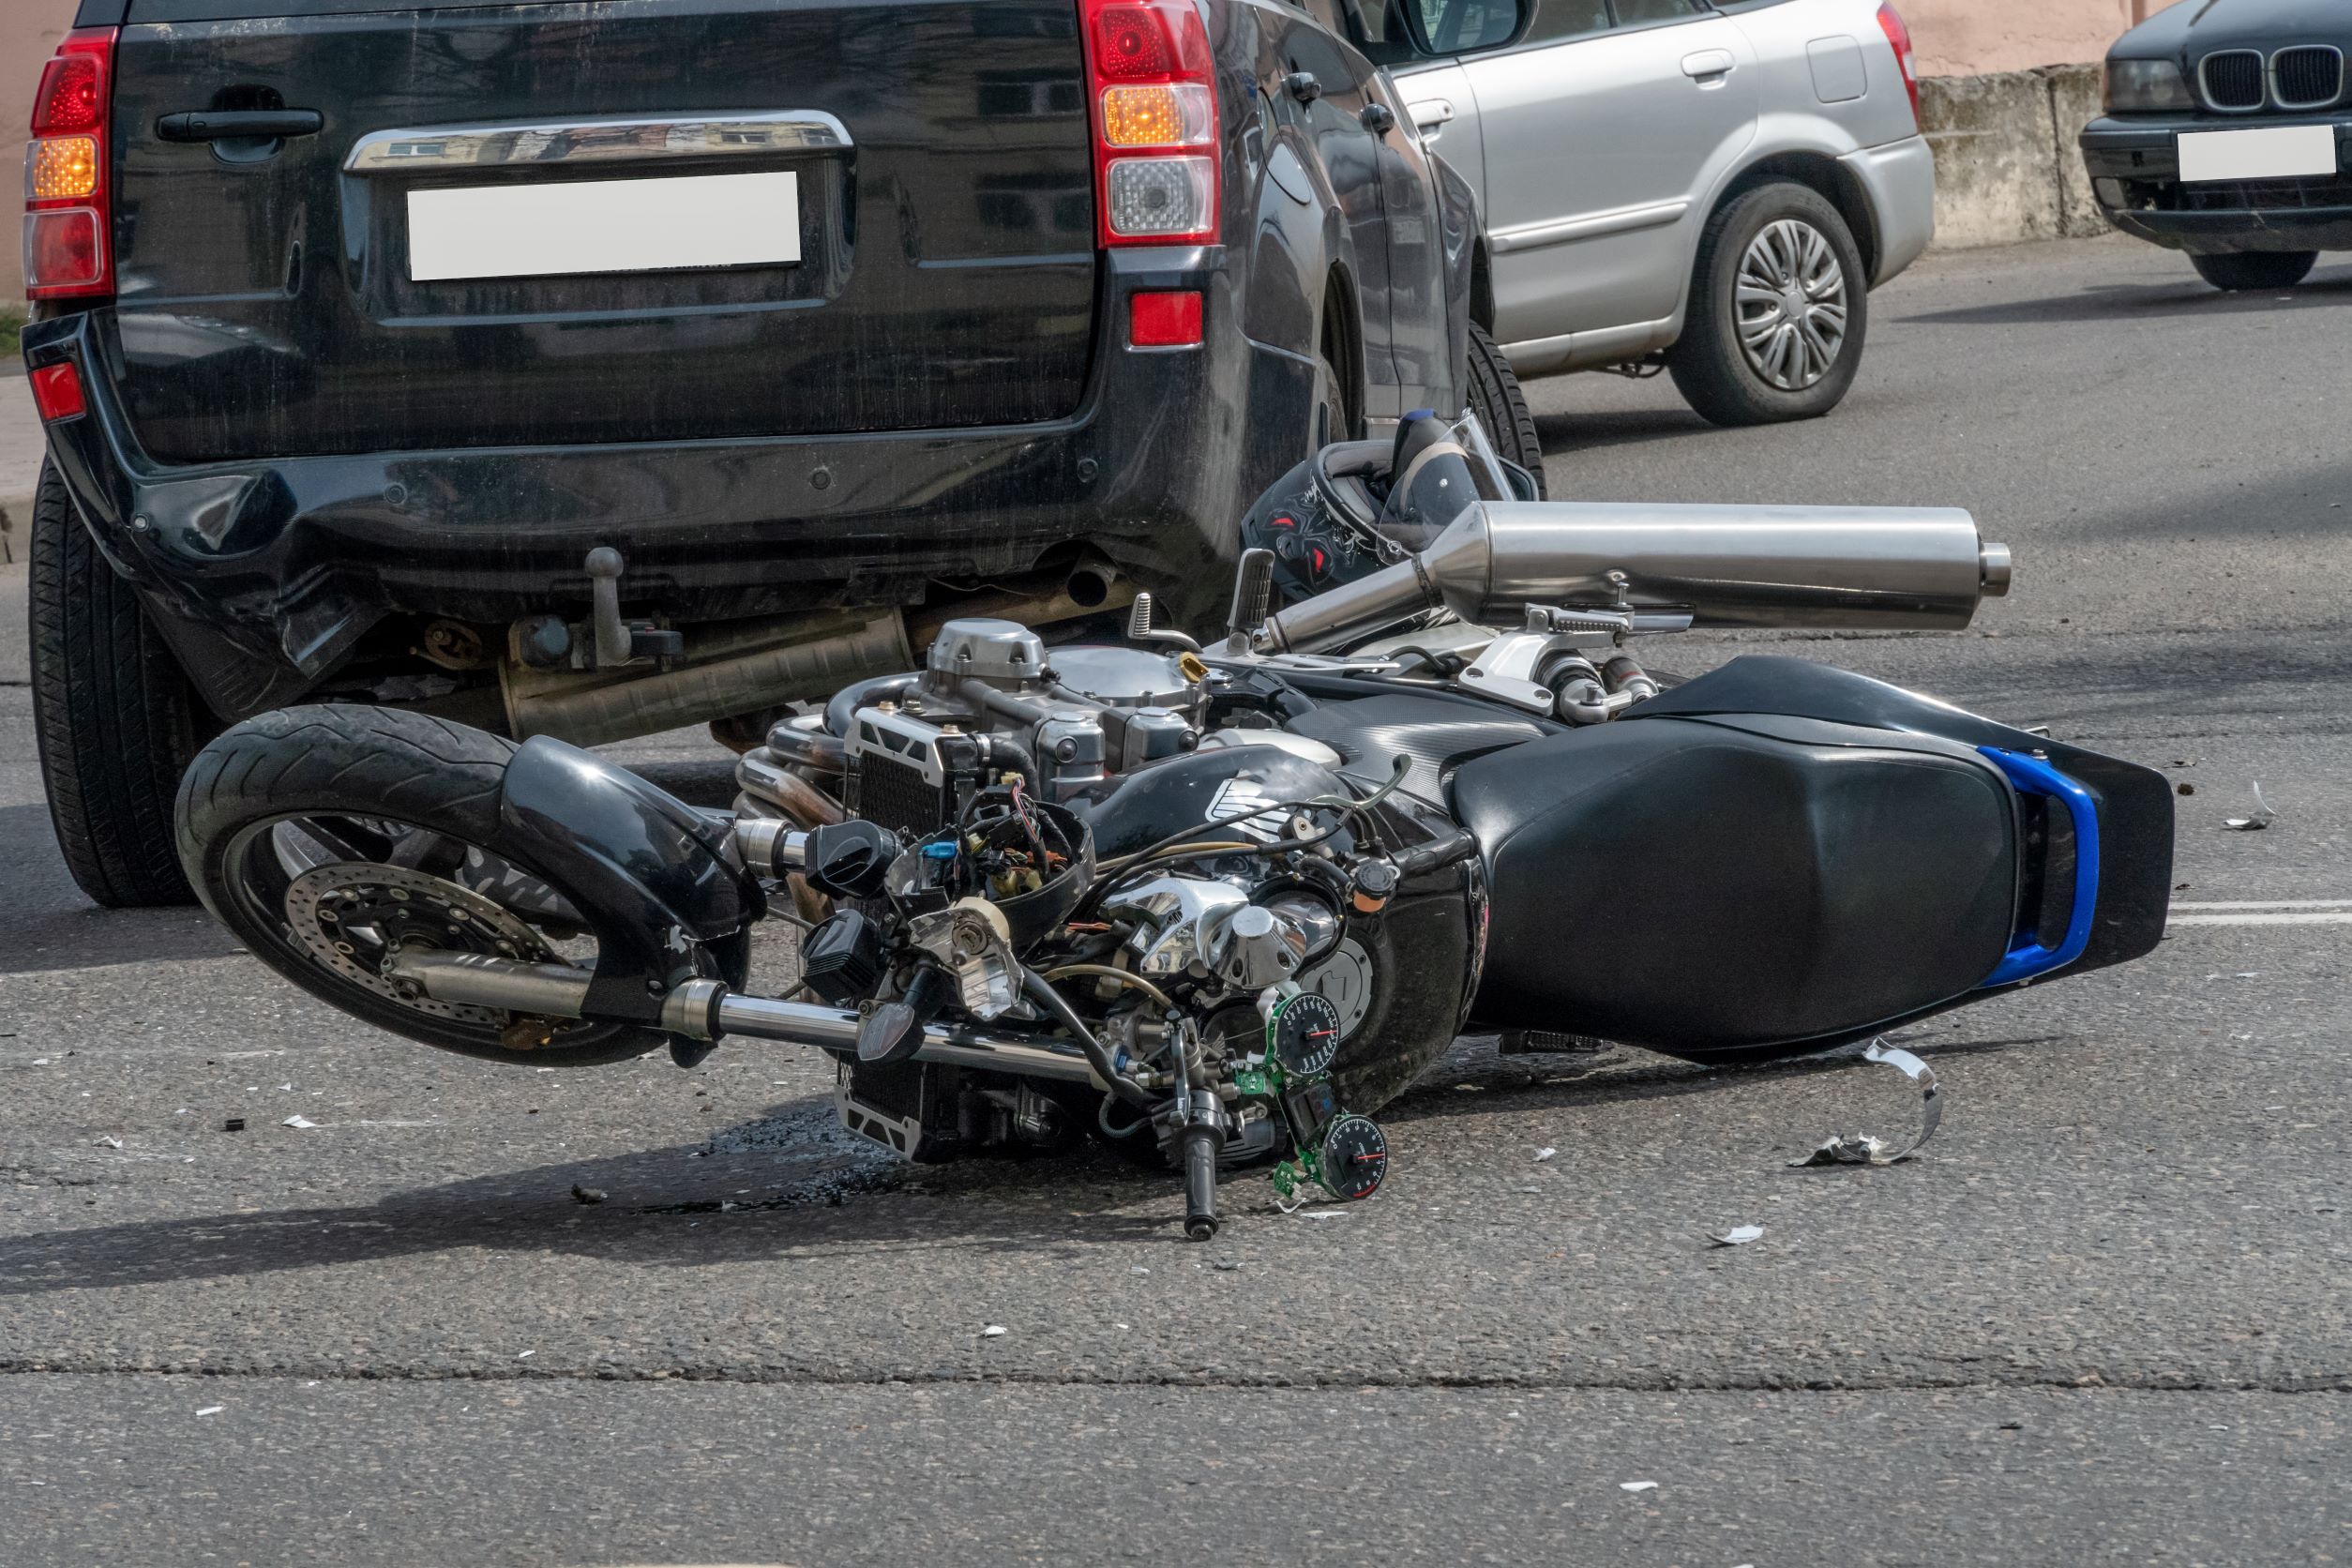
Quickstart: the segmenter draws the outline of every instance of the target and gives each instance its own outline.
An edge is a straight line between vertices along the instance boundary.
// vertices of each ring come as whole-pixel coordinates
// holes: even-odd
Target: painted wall
[[[1961,76],[2026,69],[2043,66],[2099,61],[2118,34],[2166,6],[2171,0],[1894,0],[1913,37],[1916,65],[1921,75]]]
[[[23,144],[41,72],[77,8],[77,0],[0,0],[0,189],[22,190],[17,173],[23,168]],[[0,308],[22,304],[21,243],[16,239],[15,204],[9,204],[5,232],[0,232]]]

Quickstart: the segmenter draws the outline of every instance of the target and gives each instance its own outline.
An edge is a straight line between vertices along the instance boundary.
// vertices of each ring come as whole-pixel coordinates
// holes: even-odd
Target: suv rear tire
[[[1718,426],[1747,426],[1824,416],[1843,400],[1859,370],[1867,323],[1867,277],[1852,233],[1835,207],[1817,191],[1793,182],[1771,182],[1741,194],[1712,214],[1699,241],[1685,329],[1666,357],[1677,387],[1699,415]]]
[[[2318,251],[2305,252],[2254,252],[2193,255],[2189,258],[2201,278],[2218,289],[2230,292],[2273,290],[2292,287],[2303,280],[2316,264]]]
[[[1470,410],[1477,415],[1499,456],[1528,470],[1533,477],[1539,500],[1547,494],[1541,441],[1521,386],[1506,357],[1486,331],[1474,323],[1470,324],[1470,349],[1467,377]]]
[[[61,476],[46,461],[40,472],[30,533],[31,682],[37,745],[55,837],[73,881],[97,903],[113,909],[192,903],[194,896],[174,851],[173,807],[180,777],[203,741],[207,718],[188,678],[146,619],[135,594],[110,567],[76,512]]]

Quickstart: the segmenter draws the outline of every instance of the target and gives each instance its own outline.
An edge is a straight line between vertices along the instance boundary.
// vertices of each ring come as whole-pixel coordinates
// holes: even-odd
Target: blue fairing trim
[[[2047,796],[2063,802],[2072,822],[2075,839],[2073,897],[2065,935],[2055,948],[2028,939],[2013,947],[1983,984],[1983,988],[1998,987],[2036,977],[2073,962],[2084,953],[2090,937],[2100,877],[2099,829],[2096,803],[2086,789],[2042,760],[2016,752],[1988,746],[1978,748],[2021,793]]]

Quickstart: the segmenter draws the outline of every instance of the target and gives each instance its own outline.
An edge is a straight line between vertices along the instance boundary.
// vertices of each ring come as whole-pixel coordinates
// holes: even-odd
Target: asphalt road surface
[[[657,1061],[568,1075],[490,1068],[378,1036],[277,982],[194,912],[100,913],[78,898],[49,843],[23,686],[0,698],[0,1564],[55,1565],[1570,1561],[1654,1564],[2334,1562],[2352,1555],[2352,1197],[2345,1194],[2352,823],[2352,446],[2345,441],[2352,265],[2329,265],[2289,297],[2217,295],[2155,250],[2102,242],[1937,258],[1876,297],[1868,363],[1843,411],[1802,429],[1714,432],[1681,410],[1668,384],[1591,377],[1536,388],[1558,496],[1964,504],[2018,552],[2017,589],[1966,636],[1781,642],[2165,768],[2181,785],[2176,927],[2149,960],[1995,1002],[1911,1033],[1944,1084],[1944,1127],[1921,1160],[1889,1169],[1788,1169],[1832,1131],[1898,1130],[1916,1110],[1893,1072],[1851,1059],[1711,1074],[1636,1052],[1503,1058],[1470,1041],[1386,1114],[1395,1164],[1384,1194],[1355,1210],[1280,1215],[1261,1172],[1229,1179],[1223,1236],[1184,1244],[1175,1190],[1103,1158],[910,1170],[837,1133],[819,1059],[735,1045],[689,1074]],[[676,787],[716,788],[716,756],[683,740],[631,749]],[[1654,663],[1693,671],[1742,650],[1721,640],[1654,649]],[[2265,833],[2224,831],[2258,779],[2279,817]],[[1761,1224],[1760,1242],[1715,1250],[1708,1231]]]

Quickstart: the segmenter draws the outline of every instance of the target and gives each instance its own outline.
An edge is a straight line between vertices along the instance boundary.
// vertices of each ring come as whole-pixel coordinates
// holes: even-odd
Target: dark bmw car
[[[28,167],[26,246],[35,312],[23,344],[52,449],[33,524],[33,675],[43,763],[61,846],[81,886],[110,905],[185,898],[169,819],[184,760],[222,723],[299,701],[358,699],[590,744],[710,719],[752,738],[775,703],[907,666],[943,616],[984,612],[1067,626],[1144,587],[1196,625],[1215,611],[1249,500],[1319,443],[1423,409],[1477,409],[1506,459],[1541,460],[1508,365],[1471,324],[1480,232],[1470,188],[1425,150],[1367,47],[1426,47],[1415,18],[1333,0],[90,0],[41,82]],[[1505,45],[1524,24],[1526,4],[1480,7],[1481,41]]]
[[[2111,223],[2127,234],[2187,253],[2201,276],[2223,290],[2290,287],[2308,274],[2322,250],[2352,249],[2352,180],[2344,173],[2352,140],[2352,98],[2347,98],[2346,52],[2352,49],[2352,8],[2337,0],[2183,0],[2122,36],[2105,61],[2105,113],[2083,130],[2080,143],[2098,204]]]

